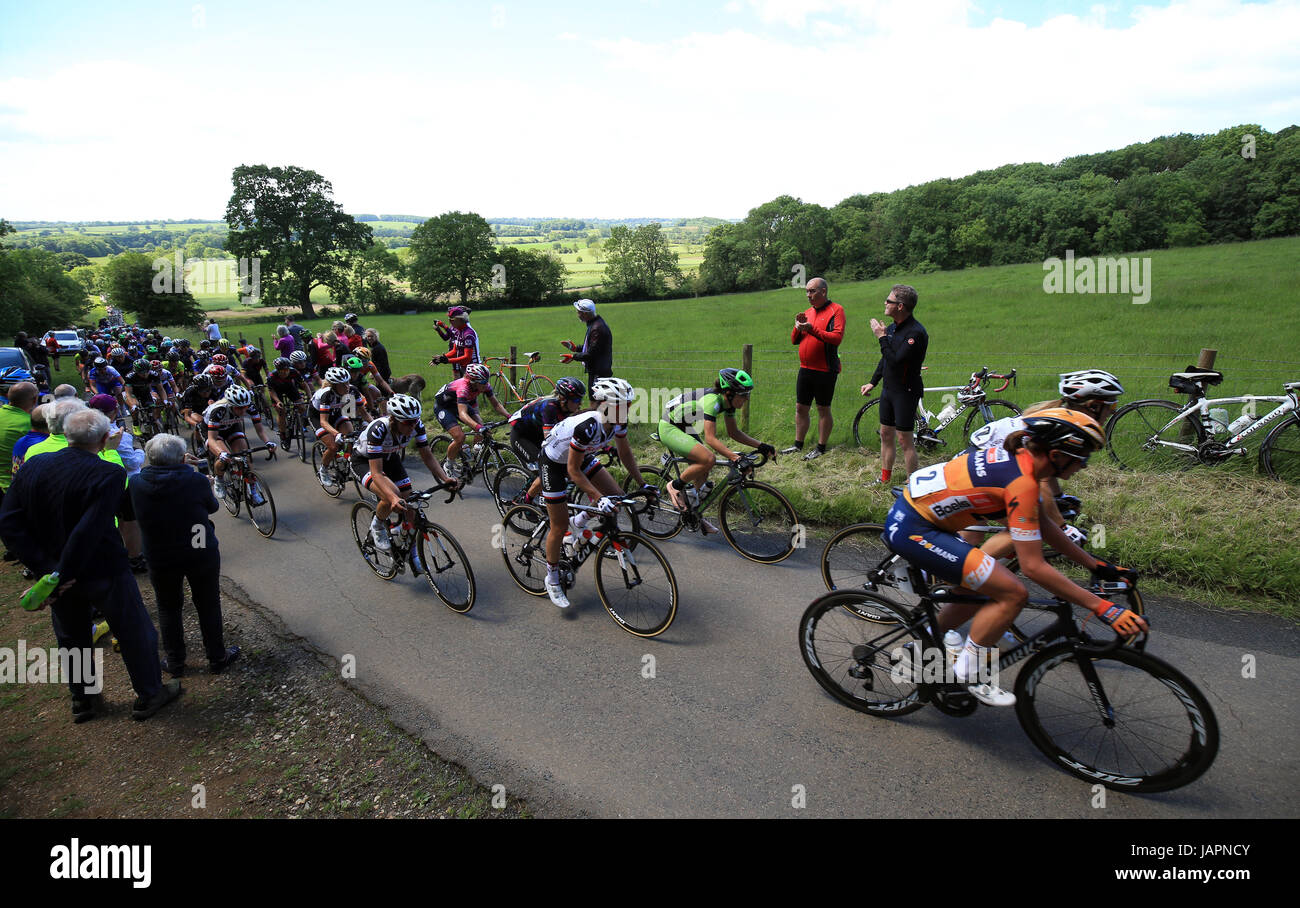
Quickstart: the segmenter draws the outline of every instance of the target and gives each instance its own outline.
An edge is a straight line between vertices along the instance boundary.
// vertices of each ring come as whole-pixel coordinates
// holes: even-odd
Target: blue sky
[[[348,211],[433,214],[457,208],[498,216],[739,216],[782,192],[831,206],[845,197],[1023,160],[1049,161],[1180,131],[1205,132],[1252,121],[1272,131],[1300,121],[1300,0],[1184,0],[1151,4],[940,0],[732,0],[709,3],[633,0],[619,3],[427,2],[344,3],[154,2],[33,4],[0,0],[0,215],[11,220],[220,216],[230,193],[230,171],[240,163],[297,164],[323,173]]]

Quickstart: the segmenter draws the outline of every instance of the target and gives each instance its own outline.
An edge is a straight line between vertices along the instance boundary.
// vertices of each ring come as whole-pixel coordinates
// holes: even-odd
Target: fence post
[[[263,337],[259,336],[258,339],[258,347],[263,353],[264,359],[267,349]]]
[[[1209,348],[1201,348],[1196,365],[1197,370],[1207,370],[1212,369],[1218,350]],[[1191,419],[1184,419],[1180,424],[1179,435],[1181,440],[1186,440],[1195,436]]]
[[[511,385],[517,388],[517,379],[515,363],[517,362],[517,349],[515,345],[510,346],[510,360],[509,375]],[[522,395],[517,396],[522,397]]]
[[[752,356],[753,344],[744,344],[742,351],[742,369],[752,377]],[[741,427],[742,431],[748,434],[750,426],[750,415],[749,400],[747,397],[742,408],[741,419]]]

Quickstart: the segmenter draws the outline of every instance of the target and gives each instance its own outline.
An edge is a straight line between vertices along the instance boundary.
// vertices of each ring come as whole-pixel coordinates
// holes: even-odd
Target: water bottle
[[[951,666],[955,664],[957,659],[964,648],[964,640],[961,634],[954,630],[948,630],[944,637],[944,646],[948,665]]]
[[[951,418],[956,412],[955,407],[951,404],[947,404],[940,412],[937,417],[937,421],[941,424]]]
[[[1244,413],[1232,422],[1228,429],[1229,435],[1234,435],[1243,430],[1255,420],[1254,416],[1249,414]]]
[[[477,457],[482,450],[483,446],[482,443],[475,443],[472,447],[472,456]]]
[[[1227,432],[1229,428],[1229,419],[1228,410],[1221,408],[1214,408],[1209,411],[1209,415],[1211,422],[1211,430],[1215,433]]]
[[[30,588],[22,594],[20,601],[21,607],[28,611],[36,611],[59,585],[59,572],[53,572],[42,577]]]
[[[714,483],[711,481],[706,481],[701,487],[698,494],[700,498],[706,498],[710,494],[714,487]]]

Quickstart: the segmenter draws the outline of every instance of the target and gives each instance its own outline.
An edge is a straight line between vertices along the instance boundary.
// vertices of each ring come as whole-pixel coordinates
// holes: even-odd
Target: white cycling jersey
[[[626,425],[616,424],[605,425],[594,412],[586,411],[566,418],[555,425],[541,447],[547,459],[555,463],[564,463],[568,457],[568,449],[573,448],[585,453],[597,452],[608,446],[615,438],[627,436]]]
[[[1019,416],[1013,416],[1000,419],[986,425],[972,433],[970,437],[970,444],[978,449],[985,449],[993,447],[1001,447],[1008,436],[1017,431],[1021,431],[1026,428],[1023,418]]]
[[[428,445],[427,431],[422,421],[417,421],[411,434],[401,434],[394,428],[392,416],[386,416],[374,420],[363,429],[355,451],[355,456],[359,459],[380,458],[399,454],[414,437],[417,447],[424,447]]]

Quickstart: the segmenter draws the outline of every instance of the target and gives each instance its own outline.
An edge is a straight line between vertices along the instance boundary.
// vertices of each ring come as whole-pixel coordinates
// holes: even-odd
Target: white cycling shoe
[[[989,683],[967,684],[968,691],[980,702],[992,707],[1007,707],[1014,706],[1016,702],[1015,694]]]
[[[371,538],[378,550],[386,553],[391,551],[391,546],[390,535],[386,527],[378,523],[372,522],[371,529]]]
[[[545,589],[553,604],[562,609],[566,609],[570,607],[570,603],[566,596],[562,584],[557,581],[553,583],[548,577],[545,581]]]

